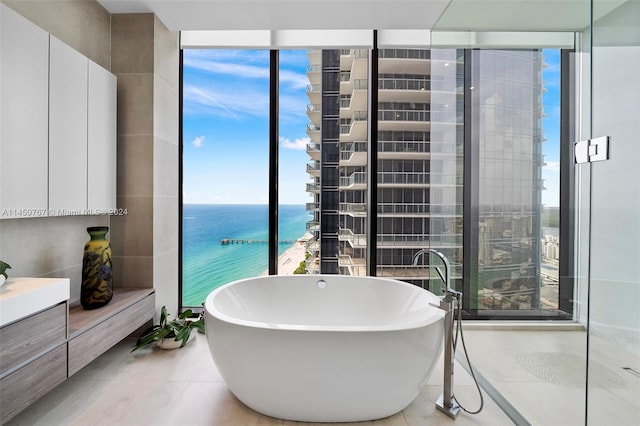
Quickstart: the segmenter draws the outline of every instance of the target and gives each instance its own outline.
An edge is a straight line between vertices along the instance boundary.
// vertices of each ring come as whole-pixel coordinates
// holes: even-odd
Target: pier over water
[[[240,244],[265,244],[269,242],[268,240],[248,239],[225,239],[227,238],[221,240],[221,245]],[[292,244],[296,243],[296,240],[278,240],[278,244]]]

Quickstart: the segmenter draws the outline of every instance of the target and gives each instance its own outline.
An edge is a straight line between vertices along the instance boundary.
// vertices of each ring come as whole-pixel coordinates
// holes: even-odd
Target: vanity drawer
[[[155,306],[155,294],[150,294],[117,314],[105,319],[95,326],[70,339],[68,345],[69,367],[68,373],[70,377],[110,348],[135,331],[153,318]]]
[[[38,355],[66,341],[67,325],[67,303],[61,303],[39,313],[20,320],[0,328],[0,377],[4,375],[10,370]]]
[[[0,380],[0,423],[4,423],[43,396],[58,385],[67,379],[67,346],[64,344],[26,365]]]

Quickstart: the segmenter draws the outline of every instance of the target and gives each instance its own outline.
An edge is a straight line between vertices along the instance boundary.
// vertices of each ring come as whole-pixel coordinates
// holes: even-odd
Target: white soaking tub
[[[299,275],[295,276],[266,276],[237,281],[218,288],[207,297],[205,305],[206,336],[213,359],[228,387],[234,395],[253,410],[272,417],[290,420],[314,422],[353,422],[387,417],[400,411],[412,402],[429,376],[442,350],[444,312],[433,305],[439,305],[439,297],[414,285],[390,279],[333,275]]]

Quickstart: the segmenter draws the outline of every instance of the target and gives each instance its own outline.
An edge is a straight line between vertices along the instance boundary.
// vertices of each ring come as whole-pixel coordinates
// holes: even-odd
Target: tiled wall
[[[179,54],[178,33],[168,31],[160,20],[154,17],[154,71],[154,172],[153,179],[154,201],[154,287],[156,291],[156,303],[160,306],[165,303],[171,313],[178,310],[178,261],[180,254],[178,249],[179,163],[178,107],[179,103]]]
[[[178,305],[178,72],[179,49],[177,33],[169,32],[153,14],[119,14],[112,17],[112,71],[118,78],[118,207],[127,210],[127,216],[112,217],[114,262],[118,267],[115,272],[117,281],[131,287],[155,287],[158,307],[166,305],[170,312],[176,312]]]

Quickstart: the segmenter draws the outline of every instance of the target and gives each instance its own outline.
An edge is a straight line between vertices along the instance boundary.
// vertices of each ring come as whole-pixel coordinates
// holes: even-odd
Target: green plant
[[[296,274],[307,274],[308,272],[306,266],[307,266],[306,262],[309,257],[311,256],[310,253],[306,253],[305,256],[305,260],[304,260],[300,262],[298,267],[295,269],[293,273]]]
[[[7,277],[8,279],[8,275],[6,272],[7,269],[11,269],[11,266],[5,262],[0,260],[0,275],[4,276],[6,280]]]
[[[144,331],[138,339],[132,352],[136,350],[163,339],[167,339],[172,338],[176,341],[182,341],[180,348],[184,347],[188,341],[191,334],[191,330],[195,329],[204,333],[204,320],[201,316],[196,320],[192,320],[193,313],[191,309],[186,310],[175,319],[170,321],[166,307],[164,305],[161,310],[160,322]]]

